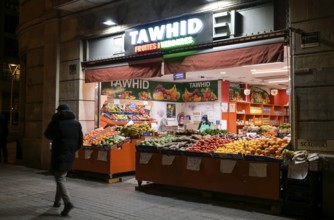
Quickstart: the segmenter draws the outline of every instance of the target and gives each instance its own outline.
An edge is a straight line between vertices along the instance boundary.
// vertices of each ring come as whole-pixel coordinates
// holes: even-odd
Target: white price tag
[[[162,162],[161,160],[162,165],[171,165],[173,162],[175,158],[175,156],[173,155],[163,155],[162,158]]]
[[[200,169],[201,162],[202,158],[200,157],[188,157],[187,160],[187,170],[199,171]]]
[[[232,173],[234,168],[236,164],[236,160],[229,160],[221,159],[220,162],[220,172],[223,173]]]
[[[148,163],[150,160],[152,156],[152,153],[146,153],[142,152],[141,154],[140,152],[140,157],[139,164],[148,164]]]
[[[108,156],[107,158],[108,154],[108,151],[99,151],[101,150],[98,151],[97,160],[102,161],[108,161]]]
[[[249,166],[249,176],[256,177],[267,177],[267,164],[265,163],[250,163]]]
[[[94,150],[85,150],[85,159],[90,159],[92,155],[93,151]]]

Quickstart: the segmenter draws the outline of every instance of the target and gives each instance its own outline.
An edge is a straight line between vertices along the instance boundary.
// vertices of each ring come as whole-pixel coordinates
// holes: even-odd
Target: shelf
[[[270,104],[264,104],[244,102],[231,102],[235,104],[235,112],[229,112],[227,117],[228,121],[228,128],[229,132],[238,134],[237,133],[241,126],[249,125],[253,125],[260,126],[265,125],[278,126],[288,121],[290,116],[285,114],[289,111],[289,106],[276,105]],[[236,123],[239,121],[240,122],[246,122],[242,124]]]

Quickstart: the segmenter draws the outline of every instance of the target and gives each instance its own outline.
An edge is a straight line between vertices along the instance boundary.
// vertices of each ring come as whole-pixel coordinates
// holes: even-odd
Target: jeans
[[[61,199],[63,199],[65,205],[71,203],[70,196],[66,186],[66,178],[67,172],[60,172],[56,171],[55,173],[54,171],[54,175],[56,183],[56,189],[55,202],[60,202]]]

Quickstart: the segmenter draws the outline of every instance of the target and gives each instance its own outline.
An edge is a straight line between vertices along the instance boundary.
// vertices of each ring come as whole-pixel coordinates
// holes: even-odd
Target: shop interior
[[[218,69],[198,71],[174,74],[163,75],[159,77],[144,79],[152,82],[166,82],[179,84],[193,82],[218,81],[218,94],[216,100],[207,102],[203,101],[187,102],[167,100],[167,101],[162,100],[156,101],[152,99],[135,100],[130,97],[120,95],[110,98],[110,96],[102,94],[99,102],[100,110],[108,101],[112,105],[126,104],[127,105],[134,104],[144,106],[148,115],[146,119],[150,122],[152,129],[158,131],[162,122],[166,124],[166,130],[170,132],[174,132],[182,130],[197,130],[202,115],[206,114],[217,129],[224,129],[237,134],[242,132],[243,125],[250,126],[255,125],[259,126],[267,124],[277,126],[290,123],[289,112],[290,79],[289,72],[289,60],[288,47],[284,47],[284,61],[280,62],[241,66],[237,67]],[[125,120],[120,116],[114,120],[109,120],[105,118],[106,114],[100,113],[100,126],[104,127],[111,124],[126,125],[130,120]],[[269,100],[265,101],[260,98],[253,97],[253,92],[255,95],[256,90],[260,92],[259,97],[263,93],[267,94]],[[268,104],[268,108],[259,105],[253,106],[251,110],[243,104],[243,108],[241,103]],[[248,119],[246,115],[251,113],[247,111],[254,111],[255,115],[260,113],[261,118]],[[231,110],[229,105],[232,101],[236,103],[236,114],[230,114]],[[274,119],[269,115],[280,115],[285,116],[278,119]],[[167,113],[172,106],[174,113],[171,115]],[[225,96],[225,101],[221,94],[227,94],[227,101]],[[131,120],[136,122],[145,121],[145,117],[143,120]],[[280,108],[283,112],[276,111],[276,108]],[[264,111],[270,111],[269,113]]]

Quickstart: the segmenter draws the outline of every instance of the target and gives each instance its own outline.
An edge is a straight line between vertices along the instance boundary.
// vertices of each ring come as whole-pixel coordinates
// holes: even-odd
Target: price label
[[[199,171],[200,169],[201,162],[202,158],[198,157],[188,157],[187,160],[187,170]]]
[[[267,164],[265,163],[250,163],[249,166],[249,176],[256,177],[267,177]]]
[[[162,162],[161,160],[162,165],[168,165],[166,166],[172,165],[173,161],[174,161],[175,157],[174,155],[163,155],[162,158]]]
[[[227,160],[223,159],[221,160],[220,161],[220,172],[223,173],[232,173],[234,168],[236,164],[236,160]]]
[[[141,154],[140,152],[140,157],[139,164],[148,164],[152,156],[152,153],[150,153],[142,152]]]
[[[85,159],[90,159],[92,155],[93,151],[94,150],[85,150]]]
[[[108,161],[108,156],[107,158],[108,154],[108,151],[98,151],[97,160],[102,161]]]

